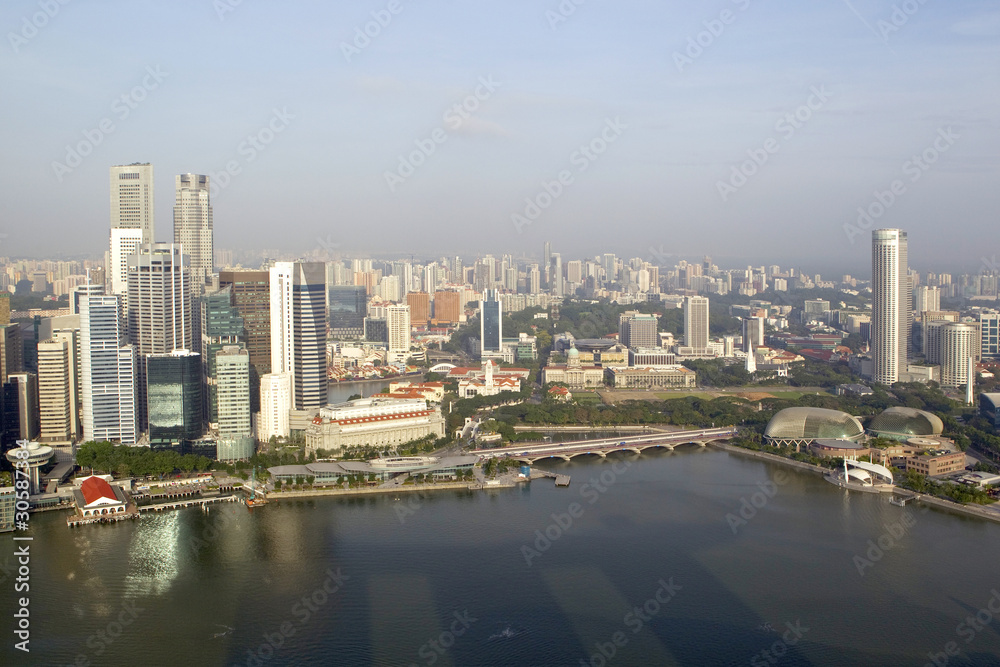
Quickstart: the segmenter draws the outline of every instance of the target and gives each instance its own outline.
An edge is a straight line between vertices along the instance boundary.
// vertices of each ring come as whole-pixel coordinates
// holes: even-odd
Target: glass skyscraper
[[[182,449],[191,441],[199,438],[202,434],[202,396],[201,355],[185,350],[180,350],[167,354],[148,355],[146,361],[147,403],[150,447],[173,447]]]
[[[364,321],[367,305],[367,294],[365,286],[345,285],[335,285],[328,288],[329,323],[331,335],[335,337],[361,337],[364,333]]]

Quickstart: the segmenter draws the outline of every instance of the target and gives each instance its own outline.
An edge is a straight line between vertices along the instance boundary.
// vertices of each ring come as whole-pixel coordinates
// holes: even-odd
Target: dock
[[[559,487],[567,487],[570,485],[571,477],[568,475],[556,475],[555,481],[555,485]]]
[[[540,478],[553,478],[555,481],[555,485],[561,487],[568,487],[572,478],[568,475],[554,473],[537,468],[531,468],[531,479]]]

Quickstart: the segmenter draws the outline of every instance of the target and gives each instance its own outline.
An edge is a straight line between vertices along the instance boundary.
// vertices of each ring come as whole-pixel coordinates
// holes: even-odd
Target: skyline
[[[17,257],[102,252],[107,244],[107,170],[111,165],[150,161],[158,173],[158,241],[169,241],[173,177],[191,172],[212,177],[217,248],[270,248],[299,253],[332,241],[345,255],[471,253],[463,234],[490,233],[488,252],[537,254],[545,239],[569,257],[607,251],[654,260],[654,250],[672,255],[831,267],[864,275],[870,229],[899,227],[914,236],[911,265],[932,270],[976,271],[991,251],[981,245],[996,207],[997,113],[990,104],[1000,15],[981,3],[922,4],[892,25],[894,3],[767,6],[743,0],[704,7],[581,4],[562,22],[547,14],[560,6],[492,3],[453,9],[381,1],[347,8],[313,5],[295,10],[221,0],[162,8],[63,4],[30,39],[18,36],[40,5],[21,1],[0,9],[0,24],[9,27],[0,67],[17,104],[0,112],[11,134],[3,174],[10,189],[2,252]],[[557,191],[561,173],[569,173],[553,203],[519,231],[511,216],[526,215],[526,201]],[[844,230],[881,197],[886,209],[859,238]],[[373,17],[388,21],[364,48],[344,49]],[[419,145],[434,149],[410,175],[398,163]],[[97,144],[67,173],[66,145]],[[741,185],[731,170],[756,156],[760,166]],[[183,49],[166,37],[182,25],[191,42]],[[934,242],[944,224],[954,235],[948,249]],[[300,38],[268,50],[285,29]],[[911,157],[925,153],[937,157],[924,171]],[[593,140],[607,150],[588,155],[579,147]],[[687,38],[707,43],[699,54]]]

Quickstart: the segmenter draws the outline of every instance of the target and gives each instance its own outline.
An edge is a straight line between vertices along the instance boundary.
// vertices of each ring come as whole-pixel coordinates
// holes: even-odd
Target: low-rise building
[[[936,449],[922,452],[906,459],[906,471],[914,471],[927,476],[936,476],[948,474],[963,470],[965,466],[965,454],[961,452],[954,452]]]
[[[123,513],[128,509],[129,499],[119,486],[111,484],[101,477],[92,475],[82,480],[79,487],[73,490],[74,497],[78,513],[84,517]]]
[[[605,371],[604,367],[589,365],[582,365],[580,358],[580,353],[574,346],[567,351],[567,364],[550,364],[542,370],[542,383],[563,383],[572,389],[601,387],[604,383]]]
[[[320,449],[337,452],[345,448],[358,446],[391,447],[428,436],[443,437],[445,430],[445,421],[439,407],[428,407],[426,401],[418,399],[396,399],[381,397],[372,397],[324,407],[305,428],[306,450],[314,452]]]
[[[358,461],[320,461],[299,465],[289,465],[270,467],[268,471],[274,480],[289,483],[296,483],[299,477],[303,479],[312,478],[313,484],[322,485],[340,484],[358,476],[379,481],[385,481],[402,474],[422,474],[437,478],[451,478],[472,469],[478,460],[476,455],[461,455],[448,457],[394,457],[375,459],[366,462]]]
[[[663,365],[660,366],[619,368],[615,367],[606,369],[606,374],[614,388],[673,388],[678,387],[687,388],[696,387],[696,372],[681,365]]]

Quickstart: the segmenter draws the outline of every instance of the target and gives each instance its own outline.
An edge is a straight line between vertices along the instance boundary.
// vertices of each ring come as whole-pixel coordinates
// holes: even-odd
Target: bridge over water
[[[647,433],[641,435],[534,445],[525,445],[487,450],[477,453],[488,458],[505,457],[531,464],[546,458],[558,458],[568,461],[578,456],[593,455],[606,458],[608,454],[616,452],[626,452],[639,454],[649,448],[659,448],[671,450],[679,446],[686,445],[706,446],[708,442],[719,440],[727,440],[736,435],[737,431],[735,427],[716,428],[656,433]]]

